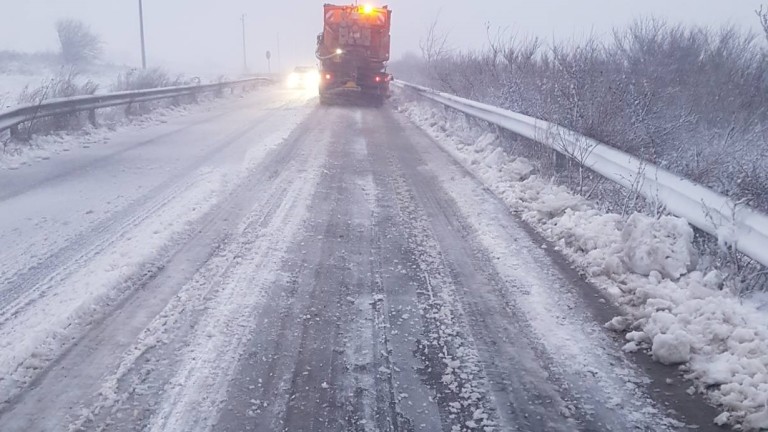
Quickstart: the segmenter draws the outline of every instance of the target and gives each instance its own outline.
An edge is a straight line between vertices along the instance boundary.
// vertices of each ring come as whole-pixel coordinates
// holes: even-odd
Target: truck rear
[[[387,6],[379,7],[364,5],[349,5],[341,6],[326,4],[324,8],[324,30],[318,37],[316,55],[321,64],[320,101],[324,103],[350,95],[380,106],[389,95],[390,76],[386,71],[386,65],[390,57],[390,35],[391,11]]]

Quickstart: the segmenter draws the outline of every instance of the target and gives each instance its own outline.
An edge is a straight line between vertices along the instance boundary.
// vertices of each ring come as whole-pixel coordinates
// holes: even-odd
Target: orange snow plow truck
[[[357,99],[380,106],[389,95],[389,84],[392,78],[386,71],[386,65],[390,57],[390,35],[391,11],[387,6],[377,7],[366,5],[353,5],[341,6],[324,4],[324,28],[322,34],[318,35],[316,55],[321,64],[320,102],[324,104],[334,101],[349,99]]]

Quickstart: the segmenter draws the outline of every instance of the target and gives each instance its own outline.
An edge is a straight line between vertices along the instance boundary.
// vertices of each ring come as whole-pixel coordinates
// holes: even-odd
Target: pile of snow
[[[509,206],[550,240],[596,285],[609,293],[626,312],[626,316],[617,317],[605,325],[609,329],[626,334],[625,351],[646,350],[656,361],[669,365],[677,365],[694,384],[690,391],[704,392],[725,411],[713,421],[718,424],[730,423],[748,429],[768,428],[768,314],[755,302],[744,301],[723,288],[721,274],[715,270],[706,274],[695,270],[699,255],[693,246],[693,231],[685,220],[670,216],[655,219],[641,214],[633,214],[627,219],[600,211],[594,205],[567,189],[537,175],[530,162],[506,153],[495,135],[471,129],[462,122],[453,123],[439,110],[426,103],[401,101],[399,109],[443,146]]]
[[[624,248],[623,259],[630,270],[635,273],[648,276],[655,271],[668,278],[677,280],[683,275],[695,268],[697,253],[692,244],[694,235],[693,230],[685,220],[676,217],[664,216],[657,220],[635,212],[628,220],[623,229],[621,238]]]

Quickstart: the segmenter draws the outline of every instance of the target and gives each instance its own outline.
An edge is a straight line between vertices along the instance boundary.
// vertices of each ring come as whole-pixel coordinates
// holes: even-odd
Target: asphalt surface
[[[389,106],[380,109],[348,106],[318,106],[317,100],[292,92],[265,90],[260,94],[128,134],[95,151],[68,155],[20,170],[0,174],[1,239],[7,246],[0,256],[0,347],[7,352],[0,359],[0,431],[575,431],[711,430],[715,410],[688,394],[676,371],[621,352],[621,341],[600,326],[618,312],[574,272],[560,256],[434,142]]]

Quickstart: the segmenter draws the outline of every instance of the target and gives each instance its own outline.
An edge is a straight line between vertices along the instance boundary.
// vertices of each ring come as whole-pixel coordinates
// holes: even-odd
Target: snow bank
[[[89,126],[81,130],[73,131],[64,131],[43,135],[34,135],[29,142],[8,141],[0,150],[0,169],[15,170],[28,166],[40,161],[48,160],[56,155],[82,149],[87,149],[108,143],[115,133],[124,130],[132,130],[168,122],[173,119],[186,115],[195,110],[205,110],[210,108],[209,104],[201,104],[159,108],[143,116],[124,119],[118,123],[107,125],[107,127],[93,127]]]
[[[748,429],[768,428],[768,316],[758,303],[745,302],[722,288],[722,276],[716,270],[707,274],[695,270],[698,256],[692,244],[693,231],[685,220],[669,216],[656,219],[640,214],[631,215],[627,221],[619,215],[603,213],[590,203],[564,188],[538,176],[529,161],[505,153],[496,135],[467,128],[464,122],[451,123],[442,112],[424,103],[402,102],[398,108],[440,143],[509,206],[550,240],[596,285],[609,293],[626,312],[626,316],[615,318],[605,325],[610,330],[626,333],[627,344],[623,348],[627,353],[645,349],[656,361],[670,365],[679,365],[694,384],[693,389],[707,394],[724,412],[712,421],[718,424],[730,423]]]

